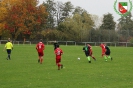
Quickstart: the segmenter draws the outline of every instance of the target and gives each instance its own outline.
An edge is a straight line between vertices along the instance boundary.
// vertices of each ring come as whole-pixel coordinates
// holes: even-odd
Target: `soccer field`
[[[4,45],[0,45],[0,88],[133,88],[133,48],[131,47],[110,47],[111,51],[111,56],[113,57],[113,61],[109,60],[106,63],[102,57],[101,59],[101,48],[99,47],[93,47],[93,54],[96,58],[98,60],[94,61],[91,57],[92,63],[88,63],[87,59],[84,54],[82,50],[83,46],[61,46],[61,47],[64,52],[63,56],[62,57],[62,63],[64,66],[64,68],[60,70],[57,70],[57,67],[55,63],[55,57],[53,49],[53,46],[47,45],[45,46],[46,48],[44,52],[45,53],[44,58],[43,64],[40,64],[36,61],[38,60],[38,56],[35,47],[35,45],[14,45],[14,50],[12,51],[11,60],[6,60],[7,55],[5,50],[4,52],[3,49]],[[79,60],[76,58],[80,57],[81,59]]]

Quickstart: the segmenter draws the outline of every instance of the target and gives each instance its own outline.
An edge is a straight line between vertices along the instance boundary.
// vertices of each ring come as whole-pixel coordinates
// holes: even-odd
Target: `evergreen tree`
[[[102,26],[101,24],[100,29],[113,30],[115,30],[115,26],[116,22],[114,22],[113,18],[115,18],[111,15],[113,14],[107,13],[109,14],[105,14],[103,19]]]
[[[117,21],[119,21],[118,25],[118,29],[121,30],[133,30],[133,20],[130,18],[132,18],[132,14],[131,13],[126,16],[121,16],[121,18]]]

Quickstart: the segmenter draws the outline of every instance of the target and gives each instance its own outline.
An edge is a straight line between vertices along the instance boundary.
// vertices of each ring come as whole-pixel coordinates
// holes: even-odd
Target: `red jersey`
[[[90,49],[89,50],[92,54],[92,49],[91,45],[88,45]]]
[[[63,52],[60,48],[56,48],[54,51],[56,56],[56,59],[61,59],[61,54],[62,56]]]
[[[105,50],[105,46],[106,45],[102,44],[100,46],[102,49],[102,53],[106,53],[105,52],[106,48]]]
[[[45,45],[41,42],[39,42],[36,46],[37,51],[39,52],[43,52],[43,51],[45,47]]]

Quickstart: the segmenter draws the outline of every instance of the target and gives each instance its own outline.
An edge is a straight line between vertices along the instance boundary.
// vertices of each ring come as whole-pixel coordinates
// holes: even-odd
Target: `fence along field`
[[[88,43],[92,45],[93,46],[98,46],[102,43],[105,43],[109,46],[115,46],[115,47],[119,46],[128,47],[132,47],[133,45],[133,43],[127,42],[83,42],[69,41],[57,41],[58,43],[62,45],[67,45],[65,46],[70,45],[86,45]],[[13,41],[13,44],[17,45],[24,44],[22,45],[26,44],[30,44],[29,45],[38,43],[38,41],[24,41],[26,42],[22,41]],[[52,45],[54,42],[55,41],[42,41],[47,45]],[[6,40],[0,40],[0,45],[3,44],[4,44],[8,41]]]
[[[35,49],[35,44],[29,44],[21,45],[23,44],[18,45],[14,44],[14,49],[12,52],[11,59],[13,60],[6,60],[6,56],[7,56],[6,52],[1,51],[3,50],[4,44],[0,45],[0,64],[0,88],[132,88],[133,81],[132,76],[133,78],[133,72],[132,68],[133,66],[132,62],[133,62],[132,56],[133,52],[132,47],[114,47],[110,46],[111,52],[111,56],[113,57],[113,61],[108,60],[108,62],[105,62],[103,58],[101,58],[101,49],[102,48],[93,46],[93,55],[96,57],[97,61],[93,61],[93,58],[91,64],[89,64],[83,52],[82,51],[83,46],[71,46],[61,45],[60,47],[63,49],[64,53],[62,57],[62,62],[65,68],[64,68],[59,71],[58,72],[57,67],[55,64],[55,56],[53,52],[53,46],[51,45],[46,45],[45,53],[44,57],[44,61],[42,65],[40,65],[37,61],[38,58],[37,53]],[[80,57],[81,59],[79,60],[76,58]]]

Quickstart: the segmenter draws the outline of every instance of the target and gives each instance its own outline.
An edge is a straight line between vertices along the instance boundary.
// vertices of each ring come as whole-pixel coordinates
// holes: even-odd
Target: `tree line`
[[[117,41],[122,42],[131,41],[133,36],[132,32],[133,28],[133,22],[132,15],[131,13],[126,16],[122,16],[118,19],[118,23],[115,22],[114,19],[113,15],[111,13],[107,13],[103,15],[103,18],[98,17],[97,15],[91,14],[84,9],[79,6],[75,7],[74,6],[70,1],[63,3],[58,1],[56,2],[53,0],[47,0],[41,4],[40,5],[38,0],[1,0],[0,3],[0,39],[6,39],[9,37],[13,39],[14,40],[24,40],[22,39],[31,40],[37,40],[41,38],[47,41],[48,40],[73,41],[82,41],[99,42],[103,42],[101,41],[108,42],[119,42]],[[125,30],[127,32],[122,32]]]

